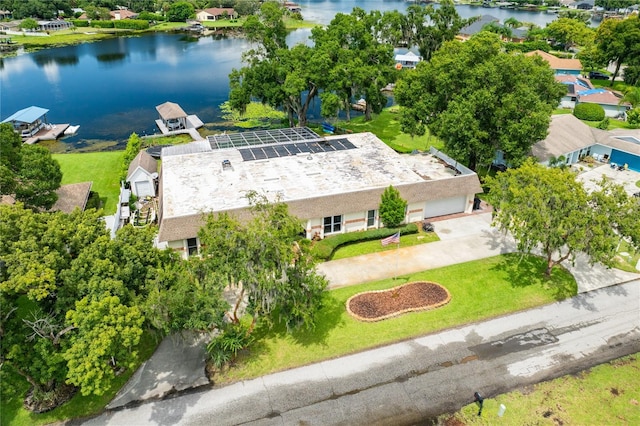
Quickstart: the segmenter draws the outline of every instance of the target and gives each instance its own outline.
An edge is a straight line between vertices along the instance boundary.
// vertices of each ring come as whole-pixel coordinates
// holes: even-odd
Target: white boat
[[[74,135],[78,130],[80,126],[78,125],[71,125],[67,127],[68,128],[64,131],[64,135]]]

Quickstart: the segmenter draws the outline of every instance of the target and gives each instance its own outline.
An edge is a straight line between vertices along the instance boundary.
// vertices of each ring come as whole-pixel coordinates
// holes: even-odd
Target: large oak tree
[[[487,32],[482,32],[465,42],[452,41],[444,44],[428,63],[420,63],[414,72],[404,74],[397,84],[395,92],[396,100],[401,106],[401,121],[404,131],[420,135],[425,126],[443,140],[448,153],[474,170],[480,165],[491,164],[497,150],[502,151],[511,165],[517,165],[525,159],[533,144],[546,137],[552,111],[558,104],[566,89],[554,80],[553,72],[547,63],[536,55],[532,57],[504,52],[498,35]]]
[[[578,253],[586,253],[593,263],[598,262],[611,266],[621,239],[626,238],[635,248],[640,248],[640,203],[628,196],[622,188],[603,180],[594,192],[588,193],[570,170],[558,168],[547,168],[528,159],[520,168],[508,170],[486,181],[489,188],[488,200],[494,207],[494,225],[512,234],[516,240],[518,249],[528,253],[541,251],[546,260],[545,274],[549,275],[554,266],[566,260],[572,261]]]

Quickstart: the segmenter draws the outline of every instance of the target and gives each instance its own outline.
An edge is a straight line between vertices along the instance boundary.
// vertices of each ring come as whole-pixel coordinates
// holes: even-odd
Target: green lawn
[[[148,359],[155,350],[158,343],[153,335],[149,333],[143,333],[138,349],[138,358],[134,368],[117,377],[110,389],[102,396],[91,395],[83,397],[79,392],[68,402],[53,410],[42,414],[35,414],[23,408],[22,402],[29,388],[28,382],[15,372],[7,365],[3,366],[0,406],[0,425],[25,426],[41,425],[59,422],[69,419],[90,416],[101,412],[133,374],[142,362]]]
[[[634,128],[630,126],[628,122],[616,119],[614,119],[610,118],[609,123],[607,130],[617,129],[618,128],[627,129],[631,129]],[[591,127],[596,128],[600,122],[598,121],[590,121],[582,120],[583,122]]]
[[[59,154],[54,154],[53,158],[59,162],[63,175],[62,184],[76,183],[89,181],[93,181],[92,191],[97,192],[100,198],[102,206],[106,215],[115,213],[119,194],[119,174],[121,169],[122,159],[124,151],[112,151],[108,152],[81,153]]]
[[[468,405],[452,416],[448,415],[440,416],[441,424],[486,425],[502,424],[509,425],[625,425],[640,424],[640,410],[638,404],[640,400],[639,372],[640,368],[640,353],[629,356],[600,365],[576,375],[569,375],[485,400],[482,418],[477,416],[478,407],[474,404]],[[498,418],[496,414],[501,403],[507,407],[503,418]]]
[[[615,263],[614,267],[624,271],[636,273],[640,272],[635,267],[640,260],[640,251],[636,251],[630,244],[625,241],[622,241],[618,250],[618,255],[614,258]]]
[[[343,121],[338,121],[335,126],[357,132],[370,132],[374,134],[393,149],[399,152],[410,152],[417,149],[423,151],[428,150],[431,145],[440,150],[443,150],[443,142],[438,138],[429,134],[428,130],[424,136],[417,136],[412,138],[409,134],[401,132],[397,107],[385,108],[379,115],[374,115],[373,120],[365,123],[364,116],[356,117],[349,122]]]
[[[324,307],[320,313],[314,331],[287,334],[283,328],[277,328],[270,331],[262,329],[256,331],[257,341],[235,366],[214,378],[217,384],[246,379],[395,342],[452,327],[550,303],[576,294],[577,286],[570,274],[561,268],[555,268],[550,281],[543,279],[544,262],[538,258],[511,254],[447,267],[391,279],[337,289],[326,293]],[[453,296],[450,303],[436,310],[410,313],[395,318],[373,323],[362,323],[349,316],[345,308],[346,299],[357,293],[370,290],[385,289],[415,280],[428,280],[443,284]]]
[[[397,244],[382,246],[380,239],[344,245],[335,250],[331,258],[333,260],[352,257],[367,254],[397,249]],[[420,231],[420,233],[401,236],[400,247],[406,247],[433,242],[439,240],[438,236],[433,232],[427,233]]]

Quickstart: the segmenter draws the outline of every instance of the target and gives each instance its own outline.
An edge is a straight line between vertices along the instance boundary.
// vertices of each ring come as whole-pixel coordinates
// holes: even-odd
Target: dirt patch
[[[347,311],[358,320],[370,322],[377,321],[393,317],[409,312],[436,308],[444,305],[450,301],[451,296],[447,289],[436,283],[419,281],[385,290],[360,293],[353,296],[346,303]]]
[[[616,388],[611,388],[610,391],[611,394],[615,396],[619,396],[621,392]]]

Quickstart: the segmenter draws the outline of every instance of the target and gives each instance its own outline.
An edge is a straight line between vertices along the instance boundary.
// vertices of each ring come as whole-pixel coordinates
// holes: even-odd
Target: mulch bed
[[[447,289],[437,283],[420,281],[411,283],[385,290],[365,292],[357,294],[348,299],[346,303],[347,311],[358,320],[372,322],[394,317],[408,312],[432,309],[445,305],[450,301],[451,296]]]

